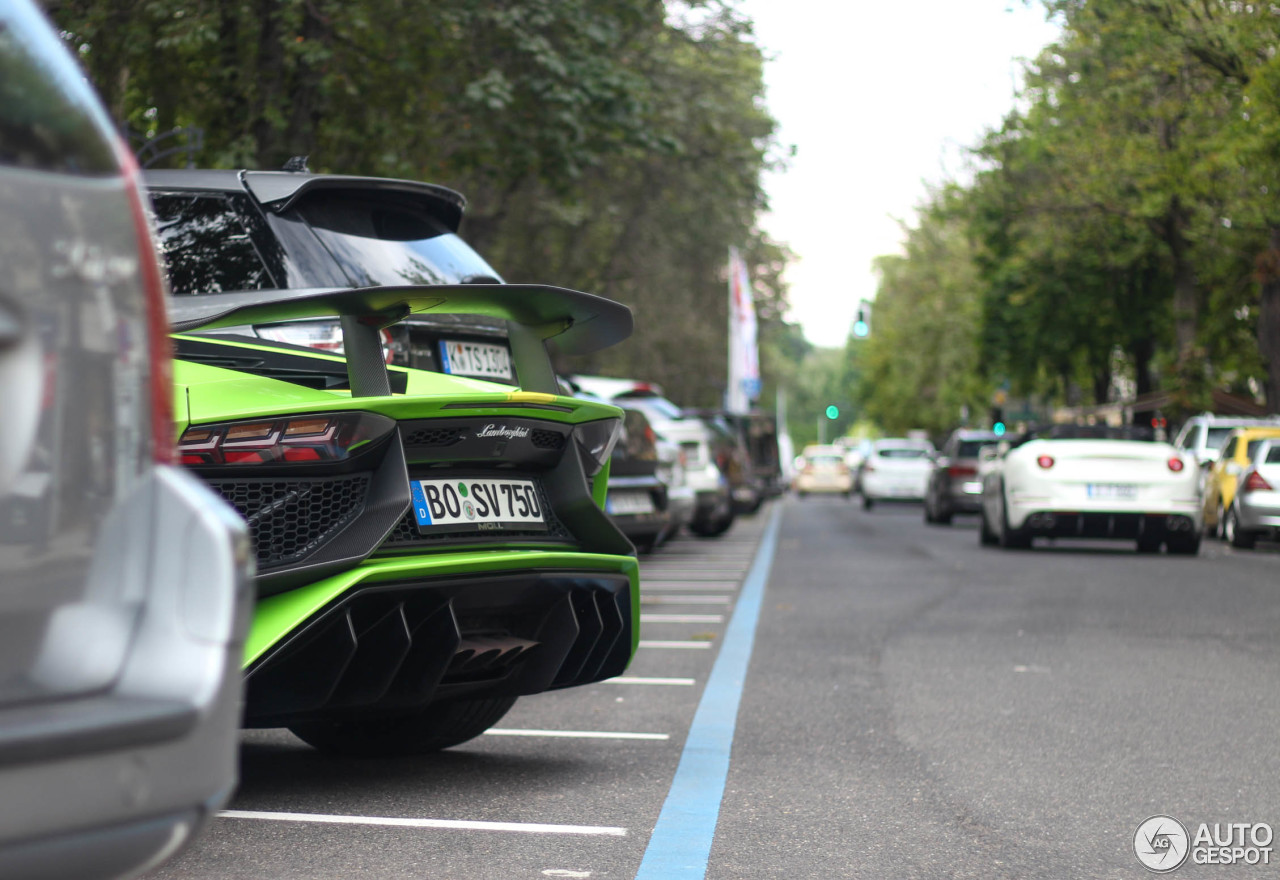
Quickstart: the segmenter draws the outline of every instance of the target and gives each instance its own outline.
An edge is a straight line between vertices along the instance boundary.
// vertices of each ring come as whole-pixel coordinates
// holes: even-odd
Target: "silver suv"
[[[0,4],[0,387],[0,838],[0,877],[108,878],[138,873],[177,851],[229,795],[236,778],[242,641],[251,599],[247,540],[240,520],[222,500],[175,464],[165,295],[134,168],[78,67],[30,0]]]

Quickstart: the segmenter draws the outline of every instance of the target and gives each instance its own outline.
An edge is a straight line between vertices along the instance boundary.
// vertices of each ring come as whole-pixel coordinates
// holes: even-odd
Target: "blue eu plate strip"
[[[735,611],[700,701],[669,792],[639,868],[635,880],[681,880],[705,877],[726,781],[740,700],[746,677],[765,590],[776,547],[782,504],[774,507],[757,555],[740,591]]]
[[[431,525],[432,521],[430,515],[420,483],[417,481],[410,481],[413,508],[418,525]]]

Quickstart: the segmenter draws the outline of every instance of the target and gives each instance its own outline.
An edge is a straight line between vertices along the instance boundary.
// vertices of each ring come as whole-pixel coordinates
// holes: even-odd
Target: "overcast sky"
[[[789,319],[801,324],[808,339],[819,346],[844,346],[858,301],[875,297],[876,280],[870,265],[877,255],[901,252],[902,222],[914,223],[913,209],[925,200],[927,184],[967,178],[964,148],[972,146],[1014,106],[1014,93],[1020,83],[1018,58],[1031,58],[1057,35],[1037,1],[1029,8],[1020,0],[739,0],[739,5],[755,22],[756,39],[769,60],[765,75],[768,107],[780,125],[779,140],[797,148],[788,170],[766,178],[772,211],[762,222],[767,232],[796,251],[799,261],[788,270],[792,307]]]

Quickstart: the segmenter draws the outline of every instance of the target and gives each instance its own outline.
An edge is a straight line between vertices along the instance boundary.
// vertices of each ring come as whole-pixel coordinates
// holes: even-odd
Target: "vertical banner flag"
[[[745,413],[749,411],[752,401],[759,396],[761,386],[758,361],[756,316],[750,279],[747,265],[736,248],[730,246],[728,268],[729,290],[729,308],[728,385],[725,404],[728,411],[734,413]]]

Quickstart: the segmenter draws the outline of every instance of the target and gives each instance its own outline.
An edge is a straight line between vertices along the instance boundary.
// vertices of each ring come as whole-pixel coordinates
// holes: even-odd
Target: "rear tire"
[[[734,520],[734,513],[729,513],[717,518],[708,518],[694,521],[689,527],[695,535],[705,538],[713,538],[724,534],[731,526]]]
[[[465,742],[481,734],[499,721],[516,702],[515,696],[484,699],[458,700],[431,706],[420,714],[386,718],[360,718],[302,723],[290,727],[291,732],[316,749],[329,754],[362,757],[395,757],[428,754]]]
[[[1240,549],[1252,549],[1256,546],[1257,535],[1250,531],[1240,528],[1238,513],[1234,504],[1226,512],[1223,522],[1223,538],[1234,547]]]
[[[998,542],[998,537],[990,527],[987,517],[985,505],[980,509],[980,520],[979,537],[981,546],[995,546]]]
[[[1001,519],[1002,517],[1001,528],[998,537],[999,546],[1006,549],[1028,549],[1032,547],[1032,536],[1024,529],[1016,530],[1010,527],[1007,514],[1007,508],[1002,502]]]
[[[868,511],[872,509],[874,505],[874,500],[864,494],[862,498],[862,505],[863,509]]]
[[[1182,535],[1175,537],[1171,537],[1166,540],[1166,544],[1169,554],[1174,555],[1197,555],[1200,549],[1201,539],[1199,535]]]

